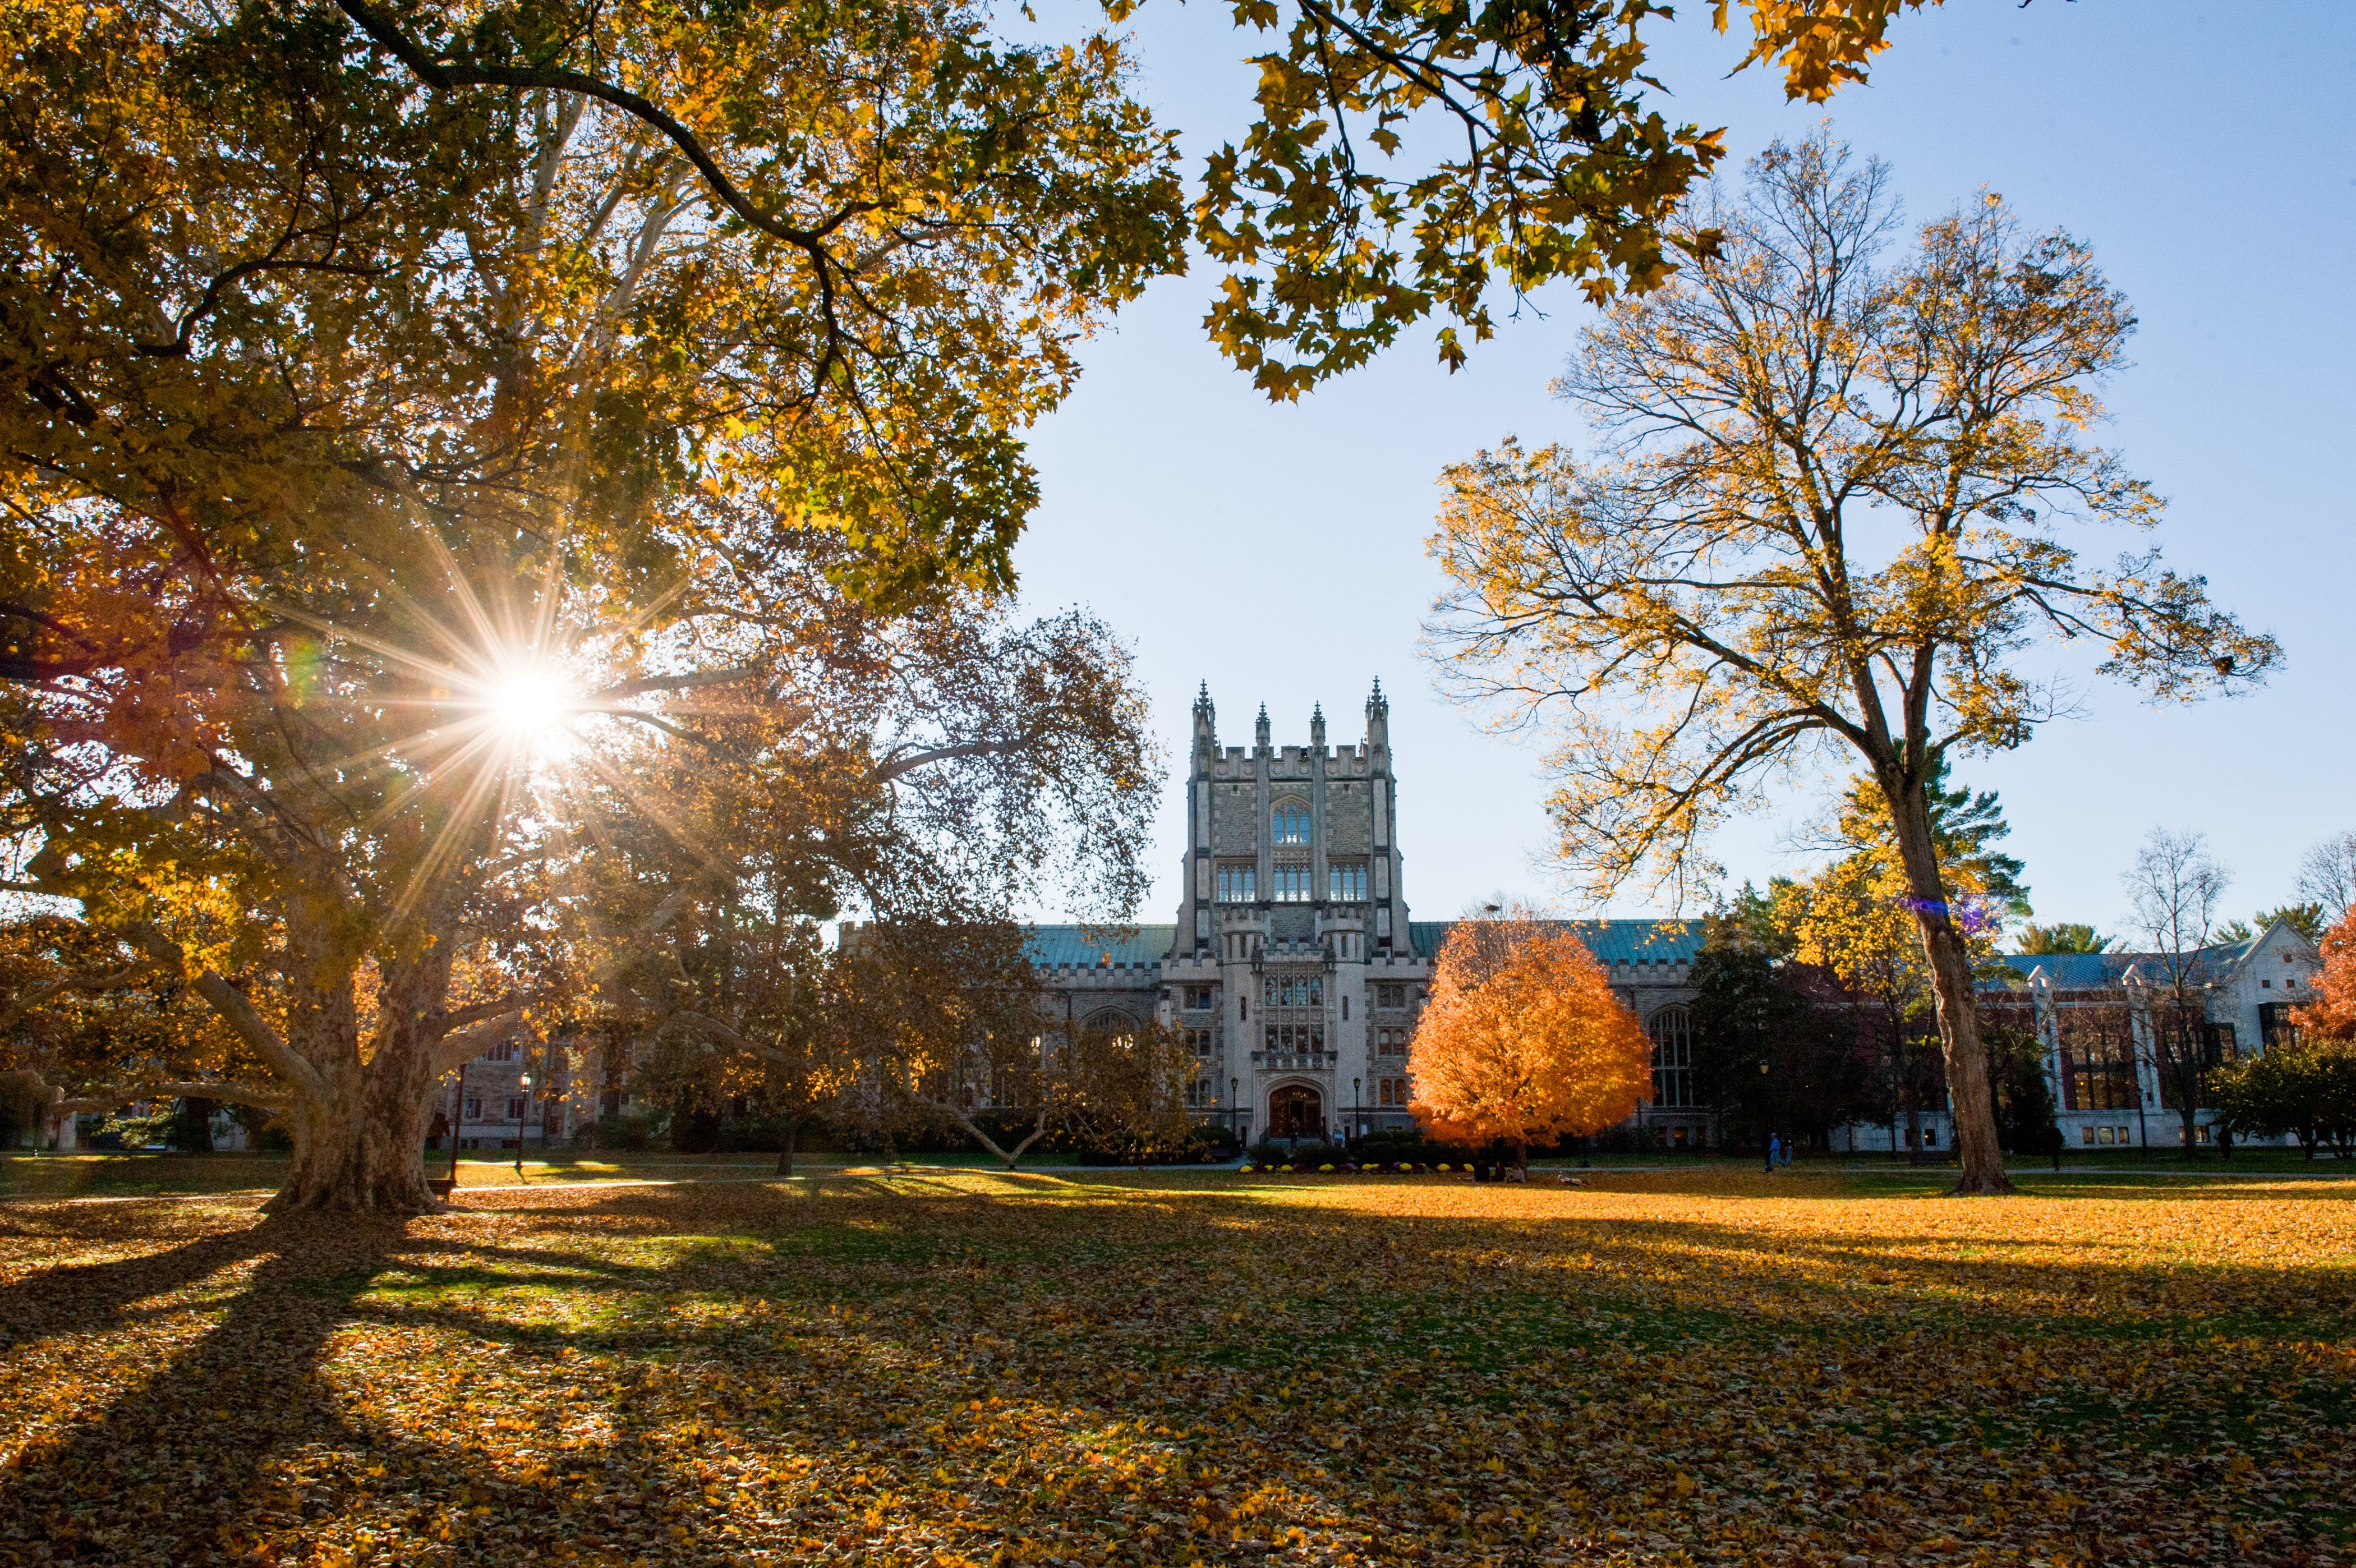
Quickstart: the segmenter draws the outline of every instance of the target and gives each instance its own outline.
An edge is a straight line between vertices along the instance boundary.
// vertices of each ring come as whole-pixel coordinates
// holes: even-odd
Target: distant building
[[[1189,1103],[1244,1136],[1324,1136],[1410,1123],[1406,1054],[1449,923],[1410,920],[1398,833],[1398,781],[1387,736],[1387,705],[1377,682],[1366,703],[1361,741],[1329,748],[1322,707],[1312,715],[1308,746],[1274,746],[1264,707],[1250,748],[1220,746],[1206,687],[1194,703],[1180,902],[1174,924],[1137,926],[1106,937],[1080,925],[1033,927],[1031,947],[1059,1027],[1114,1031],[1151,1019],[1183,1031],[1199,1067]],[[1712,1118],[1692,1097],[1687,978],[1702,935],[1697,922],[1620,920],[1573,923],[1655,1042],[1655,1097],[1635,1116],[1676,1146],[1702,1146]]]
[[[1377,682],[1366,703],[1361,741],[1329,747],[1322,707],[1312,714],[1308,746],[1275,746],[1264,707],[1250,748],[1220,746],[1207,687],[1194,703],[1177,919],[1108,932],[1073,924],[1032,927],[1030,945],[1058,1029],[1115,1031],[1151,1019],[1182,1031],[1198,1064],[1189,1102],[1206,1119],[1232,1126],[1243,1136],[1328,1136],[1409,1124],[1407,1050],[1429,988],[1432,961],[1453,923],[1410,919],[1398,836],[1398,784],[1387,731],[1387,706]],[[2008,957],[2011,976],[1982,984],[1982,1004],[1991,1022],[2013,1014],[2039,1032],[2064,1141],[2070,1147],[2178,1144],[2182,1128],[2154,1053],[2152,995],[2166,969],[2152,954]],[[1704,936],[1697,920],[1566,921],[1581,936],[1653,1042],[1653,1092],[1627,1125],[1657,1130],[1665,1148],[1715,1146],[1717,1120],[1693,1086],[1689,976]],[[2320,953],[2294,929],[2280,921],[2257,938],[2199,955],[2216,1060],[2222,1062],[2286,1037],[2288,1010],[2307,1001]],[[1834,1146],[1853,1151],[1902,1149],[1909,1122],[1902,1119],[1837,1129]],[[1942,1105],[1919,1116],[1925,1148],[1952,1147],[1952,1118]]]

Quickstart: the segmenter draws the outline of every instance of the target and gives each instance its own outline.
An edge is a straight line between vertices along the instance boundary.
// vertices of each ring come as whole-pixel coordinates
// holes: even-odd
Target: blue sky
[[[2172,566],[2208,576],[2214,597],[2283,641],[2286,667],[2254,697],[2157,710],[2113,682],[2085,682],[2082,718],[2049,725],[2020,751],[1959,763],[1960,779],[2001,791],[2040,918],[2125,924],[2119,875],[2151,826],[2200,827],[2234,875],[2231,913],[2289,899],[2305,847],[2356,823],[2356,757],[2345,683],[2356,662],[2356,538],[2347,482],[2356,340],[2356,4],[1961,0],[1901,21],[1870,83],[1819,107],[1788,104],[1759,72],[1725,80],[1740,47],[1711,33],[1697,0],[1655,43],[1670,117],[1727,126],[1734,162],[1829,118],[1838,134],[1891,165],[1909,215],[1924,220],[1984,186],[2003,193],[2033,226],[2065,226],[2085,239],[2141,317],[2132,368],[2109,384],[2106,441],[2171,501],[2159,538]],[[1528,745],[1481,735],[1466,714],[1437,698],[1414,645],[1439,579],[1425,552],[1440,467],[1514,433],[1534,445],[1582,435],[1546,388],[1588,312],[1566,293],[1541,298],[1451,378],[1434,364],[1428,331],[1413,330],[1380,361],[1290,406],[1271,406],[1208,345],[1199,325],[1215,274],[1163,280],[1084,354],[1087,372],[1071,400],[1033,434],[1045,499],[1017,556],[1030,605],[1089,604],[1134,641],[1162,736],[1178,758],[1197,681],[1209,681],[1226,742],[1245,745],[1262,701],[1281,740],[1305,741],[1312,703],[1323,702],[1333,741],[1354,739],[1371,678],[1390,695],[1408,894],[1419,918],[1445,918],[1494,889],[1547,892],[1545,784]],[[1198,156],[1245,123],[1251,78],[1226,6],[1152,0],[1136,19],[1143,96]],[[1737,881],[1804,867],[1791,837],[1836,785],[1803,779],[1716,846]],[[1141,919],[1170,919],[1183,826],[1173,789],[1153,854],[1158,881]],[[1054,0],[1036,7],[1044,28],[1083,26],[1095,6]],[[2097,559],[2129,541],[2088,540]],[[2042,669],[2081,668],[2058,651]]]

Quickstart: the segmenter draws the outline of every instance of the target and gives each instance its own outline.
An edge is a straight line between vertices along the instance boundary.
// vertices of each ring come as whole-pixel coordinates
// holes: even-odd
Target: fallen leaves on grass
[[[1410,1178],[1010,1177],[963,1174],[812,1185],[481,1194],[454,1214],[406,1223],[266,1222],[234,1205],[18,1206],[0,1216],[0,1325],[11,1401],[0,1426],[0,1561],[372,1563],[1642,1562],[2331,1562],[2345,1551],[2356,1210],[2336,1185],[2111,1191],[1964,1202],[1729,1176],[1596,1178],[1582,1191],[1479,1187]]]

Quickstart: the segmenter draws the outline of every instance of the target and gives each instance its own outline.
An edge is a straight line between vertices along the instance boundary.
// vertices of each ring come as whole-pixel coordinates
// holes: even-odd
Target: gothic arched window
[[[1652,1044],[1653,1103],[1663,1108],[1688,1108],[1693,1106],[1689,1013],[1683,1004],[1671,1004],[1656,1010],[1646,1022],[1646,1031]]]
[[[1310,812],[1306,802],[1293,799],[1279,801],[1273,808],[1271,813],[1271,843],[1280,845],[1307,845],[1311,840]]]

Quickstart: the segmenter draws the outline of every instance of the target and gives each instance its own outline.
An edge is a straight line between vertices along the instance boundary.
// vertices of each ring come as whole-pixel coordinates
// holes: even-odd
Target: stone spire
[[[1312,746],[1322,752],[1326,746],[1326,729],[1321,703],[1314,706],[1311,728]]]
[[[1267,750],[1270,745],[1270,723],[1264,702],[1260,706],[1256,725],[1256,746],[1262,750]]]

